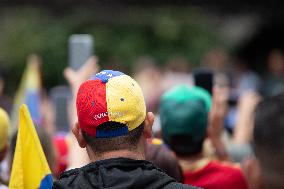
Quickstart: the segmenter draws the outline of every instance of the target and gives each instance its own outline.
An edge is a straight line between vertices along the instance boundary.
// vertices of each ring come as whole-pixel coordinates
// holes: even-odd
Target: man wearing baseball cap
[[[200,87],[189,87],[184,85],[180,85],[168,91],[162,96],[160,106],[160,115],[162,131],[162,136],[164,141],[176,154],[183,171],[184,183],[210,189],[248,189],[247,184],[243,175],[240,169],[232,166],[227,163],[225,164],[218,161],[213,161],[203,155],[202,151],[203,149],[203,143],[207,134],[207,124],[208,116],[211,106],[211,98],[209,93]]]
[[[151,189],[160,188],[195,188],[188,185],[180,184],[149,162],[145,161],[145,155],[146,139],[151,137],[152,127],[154,116],[151,112],[146,113],[146,109],[143,94],[138,84],[130,77],[118,71],[104,70],[81,84],[77,94],[76,104],[78,121],[72,130],[81,148],[85,148],[92,163],[82,167],[65,172],[60,176],[59,180],[54,183],[53,188],[63,189],[82,188],[86,189],[97,188],[111,188],[115,189],[140,188],[147,188]]]

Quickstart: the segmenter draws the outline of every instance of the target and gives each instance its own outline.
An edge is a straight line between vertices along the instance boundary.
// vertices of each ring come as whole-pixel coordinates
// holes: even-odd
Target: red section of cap
[[[108,121],[109,121],[109,118],[107,114],[106,88],[106,84],[101,81],[97,79],[95,80],[89,80],[83,83],[80,87],[77,94],[76,104],[77,108],[77,112],[78,120],[80,128],[88,134],[92,136],[96,136],[96,129],[99,125]]]

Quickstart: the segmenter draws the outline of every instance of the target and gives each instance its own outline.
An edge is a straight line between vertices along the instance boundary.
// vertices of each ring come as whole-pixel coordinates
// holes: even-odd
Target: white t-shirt
[[[8,189],[8,187],[4,185],[0,184],[0,189]]]

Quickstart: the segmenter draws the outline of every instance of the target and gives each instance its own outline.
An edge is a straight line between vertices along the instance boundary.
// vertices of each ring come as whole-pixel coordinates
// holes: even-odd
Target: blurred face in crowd
[[[203,62],[204,65],[212,69],[212,70],[217,72],[222,71],[226,68],[228,60],[228,57],[226,53],[221,49],[214,49],[210,51],[205,55]]]
[[[270,54],[268,58],[268,65],[269,69],[272,74],[277,76],[280,75],[284,74],[284,56],[282,52],[278,50],[273,50]]]

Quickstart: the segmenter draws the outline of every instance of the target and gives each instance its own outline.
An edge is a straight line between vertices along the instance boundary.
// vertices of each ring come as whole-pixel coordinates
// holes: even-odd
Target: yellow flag
[[[13,127],[17,125],[18,121],[18,115],[19,117],[18,111],[21,105],[24,103],[28,106],[30,114],[32,118],[36,123],[40,123],[41,119],[40,104],[40,96],[41,84],[40,63],[40,59],[41,58],[36,55],[31,55],[28,59],[27,64],[22,76],[19,87],[15,95],[11,118],[11,122],[12,130],[10,131],[14,131],[18,128]]]
[[[40,143],[38,136],[26,105],[22,105],[20,108],[19,117],[19,127],[14,157],[13,161],[12,170],[9,186],[9,189],[51,189],[53,183],[50,169]]]

